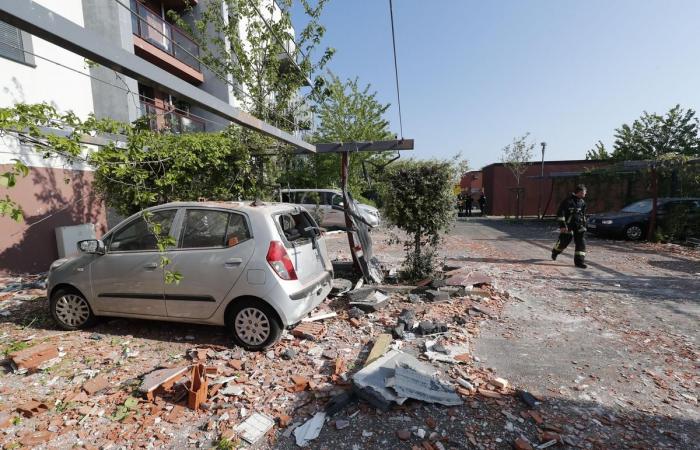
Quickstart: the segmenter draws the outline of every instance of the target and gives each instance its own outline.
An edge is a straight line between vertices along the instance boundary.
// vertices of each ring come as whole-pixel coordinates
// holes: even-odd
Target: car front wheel
[[[625,237],[630,240],[636,241],[642,239],[643,235],[643,231],[641,226],[637,224],[633,224],[625,227]]]
[[[67,330],[75,330],[89,327],[95,324],[97,320],[84,296],[75,290],[64,289],[60,289],[51,297],[50,304],[50,311],[53,318],[60,328]]]
[[[229,313],[227,321],[235,342],[239,346],[251,351],[259,351],[264,349],[275,343],[279,338],[281,334],[281,328],[273,309],[261,300],[251,299],[242,299],[236,301]]]

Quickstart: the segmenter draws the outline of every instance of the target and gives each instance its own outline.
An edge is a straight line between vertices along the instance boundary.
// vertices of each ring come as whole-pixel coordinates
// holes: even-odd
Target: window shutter
[[[4,22],[0,21],[0,56],[21,62],[25,62],[24,52],[20,49],[23,49],[21,33],[19,29]]]

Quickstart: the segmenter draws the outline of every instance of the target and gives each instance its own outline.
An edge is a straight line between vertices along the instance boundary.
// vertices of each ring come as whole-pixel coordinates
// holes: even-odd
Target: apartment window
[[[0,56],[18,62],[34,66],[34,57],[24,51],[32,51],[31,39],[30,35],[7,23],[0,21]]]

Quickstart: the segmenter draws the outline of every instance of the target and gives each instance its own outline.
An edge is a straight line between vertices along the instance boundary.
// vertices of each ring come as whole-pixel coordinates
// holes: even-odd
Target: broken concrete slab
[[[326,412],[317,412],[314,416],[302,425],[296,428],[294,432],[296,444],[301,447],[305,447],[310,441],[315,439],[319,436],[324,424],[326,416]]]
[[[44,363],[50,360],[58,357],[58,349],[54,344],[44,343],[21,350],[9,353],[8,357],[16,367],[19,370],[24,369],[31,371],[35,371]]]
[[[429,376],[436,373],[436,369],[419,361],[414,357],[406,353],[396,350],[390,350],[384,355],[354,374],[352,378],[353,382],[353,389],[359,397],[367,401],[377,408],[387,411],[393,403],[403,404],[407,398],[397,395],[395,391],[387,386],[386,380],[394,377],[396,368],[398,364],[403,364]]]
[[[337,316],[337,313],[333,312],[329,312],[327,313],[323,313],[301,319],[303,323],[317,321],[332,318]]]
[[[235,428],[236,433],[244,440],[253,446],[258,443],[274,425],[274,420],[270,417],[259,413],[255,413],[249,417]]]
[[[371,312],[380,310],[382,308],[388,303],[390,298],[387,293],[379,290],[372,290],[369,294],[364,297],[358,298],[350,301],[349,306],[353,307],[357,307],[365,311]]]
[[[139,389],[142,394],[145,394],[148,400],[153,401],[153,393],[160,387],[168,389],[189,370],[189,366],[181,367],[159,369],[145,375]]]
[[[394,377],[387,380],[387,386],[389,386],[401,397],[414,399],[430,403],[436,403],[448,406],[457,406],[463,403],[460,397],[458,396],[453,387],[439,380],[435,375],[421,371],[407,364],[399,363],[395,369]]]

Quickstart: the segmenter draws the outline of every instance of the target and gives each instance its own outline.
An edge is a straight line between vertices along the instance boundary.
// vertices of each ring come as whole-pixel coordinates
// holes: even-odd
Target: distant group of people
[[[467,217],[471,217],[474,204],[474,199],[471,194],[465,192],[461,192],[458,197],[458,203],[459,215],[462,216],[466,214]],[[481,192],[480,196],[477,202],[479,206],[481,216],[486,216],[486,202],[487,204],[485,193]]]

